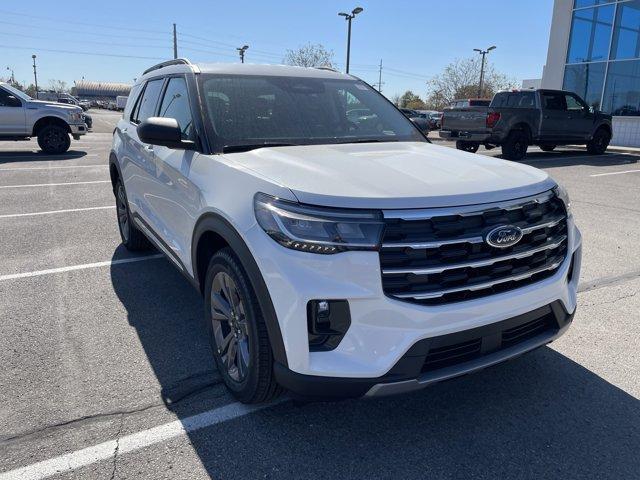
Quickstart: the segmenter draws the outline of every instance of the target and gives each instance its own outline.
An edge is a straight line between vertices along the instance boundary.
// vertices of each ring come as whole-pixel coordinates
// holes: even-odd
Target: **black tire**
[[[239,401],[249,404],[267,402],[281,394],[283,390],[276,382],[273,370],[273,354],[263,314],[248,276],[231,248],[220,249],[210,260],[206,275],[205,288],[205,320],[215,363],[226,386]]]
[[[539,147],[542,151],[546,152],[550,152],[554,150],[556,147],[556,145],[540,145]]]
[[[479,143],[475,142],[461,141],[456,141],[456,148],[459,150],[465,151],[471,153],[475,153],[478,151],[479,147]]]
[[[611,139],[611,136],[607,130],[603,128],[599,128],[593,136],[592,140],[587,143],[587,150],[589,154],[598,155],[602,155],[606,150],[608,146]]]
[[[529,140],[527,135],[524,131],[518,130],[510,132],[506,140],[502,145],[502,153],[503,157],[509,160],[521,160],[526,156]]]
[[[129,251],[143,251],[151,248],[151,244],[145,236],[135,225],[132,220],[125,191],[124,186],[121,180],[117,180],[114,192],[116,199],[116,210],[118,225],[122,243]]]
[[[47,125],[41,129],[37,136],[38,144],[42,150],[44,152],[48,154],[58,154],[65,153],[70,148],[71,142],[69,135],[66,129],[59,125]]]

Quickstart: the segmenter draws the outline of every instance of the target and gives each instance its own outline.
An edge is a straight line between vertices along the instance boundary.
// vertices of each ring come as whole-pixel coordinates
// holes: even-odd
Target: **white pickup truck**
[[[81,107],[76,106],[36,100],[5,83],[0,82],[0,140],[27,140],[33,137],[37,137],[39,146],[45,153],[54,154],[64,153],[69,149],[71,141],[70,136],[77,140],[88,132]]]

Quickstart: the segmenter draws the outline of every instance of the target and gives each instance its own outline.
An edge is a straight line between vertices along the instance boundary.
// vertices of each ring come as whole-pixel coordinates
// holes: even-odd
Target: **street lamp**
[[[32,55],[33,63],[34,77],[35,89],[36,99],[38,99],[38,86],[37,81],[36,62],[36,55],[34,54]]]
[[[476,49],[473,50],[477,52],[482,56],[481,66],[480,79],[478,93],[478,98],[481,98],[484,85],[484,75],[485,61],[485,57],[488,53],[496,48],[496,46],[492,46],[487,49],[488,50]]]
[[[338,13],[339,16],[343,16],[348,23],[347,51],[346,64],[346,73],[349,73],[350,55],[351,30],[351,24],[352,20],[355,16],[363,11],[363,7],[357,7],[352,10],[351,14],[342,12]]]
[[[7,66],[6,69],[6,70],[11,72],[11,83],[12,85],[15,84],[15,78],[14,71],[11,67]]]
[[[239,53],[240,59],[241,59],[241,63],[244,63],[244,58],[245,52],[249,47],[248,45],[244,45],[244,46],[236,48],[236,49]]]

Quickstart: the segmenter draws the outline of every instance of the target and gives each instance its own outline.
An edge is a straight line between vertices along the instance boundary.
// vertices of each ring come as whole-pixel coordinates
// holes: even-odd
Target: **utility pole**
[[[177,38],[176,23],[173,23],[173,49],[174,59],[178,59]]]
[[[381,93],[382,81],[382,59],[380,60],[379,71],[379,76],[378,87],[379,93]]]
[[[492,46],[487,49],[488,50],[476,49],[473,50],[477,52],[482,56],[481,65],[480,78],[478,92],[477,97],[481,99],[484,86],[484,74],[485,62],[485,58],[488,53],[496,48],[496,46]]]
[[[34,81],[35,85],[35,89],[36,99],[38,99],[38,85],[37,80],[36,61],[36,56],[34,53],[32,56],[33,61]]]
[[[351,26],[352,21],[355,16],[363,11],[363,7],[355,7],[350,14],[342,12],[338,13],[339,16],[343,16],[348,23],[347,47],[346,64],[346,73],[349,74],[350,58],[350,53],[351,31]]]
[[[236,48],[236,49],[239,53],[241,63],[245,63],[244,62],[245,51],[250,47],[248,45],[244,45],[244,46]]]

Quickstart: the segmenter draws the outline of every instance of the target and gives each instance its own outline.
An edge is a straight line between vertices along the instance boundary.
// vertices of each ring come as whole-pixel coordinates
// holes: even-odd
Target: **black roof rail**
[[[143,75],[155,70],[174,65],[191,65],[191,63],[188,59],[184,58],[178,58],[159,63],[147,69],[143,73]]]

